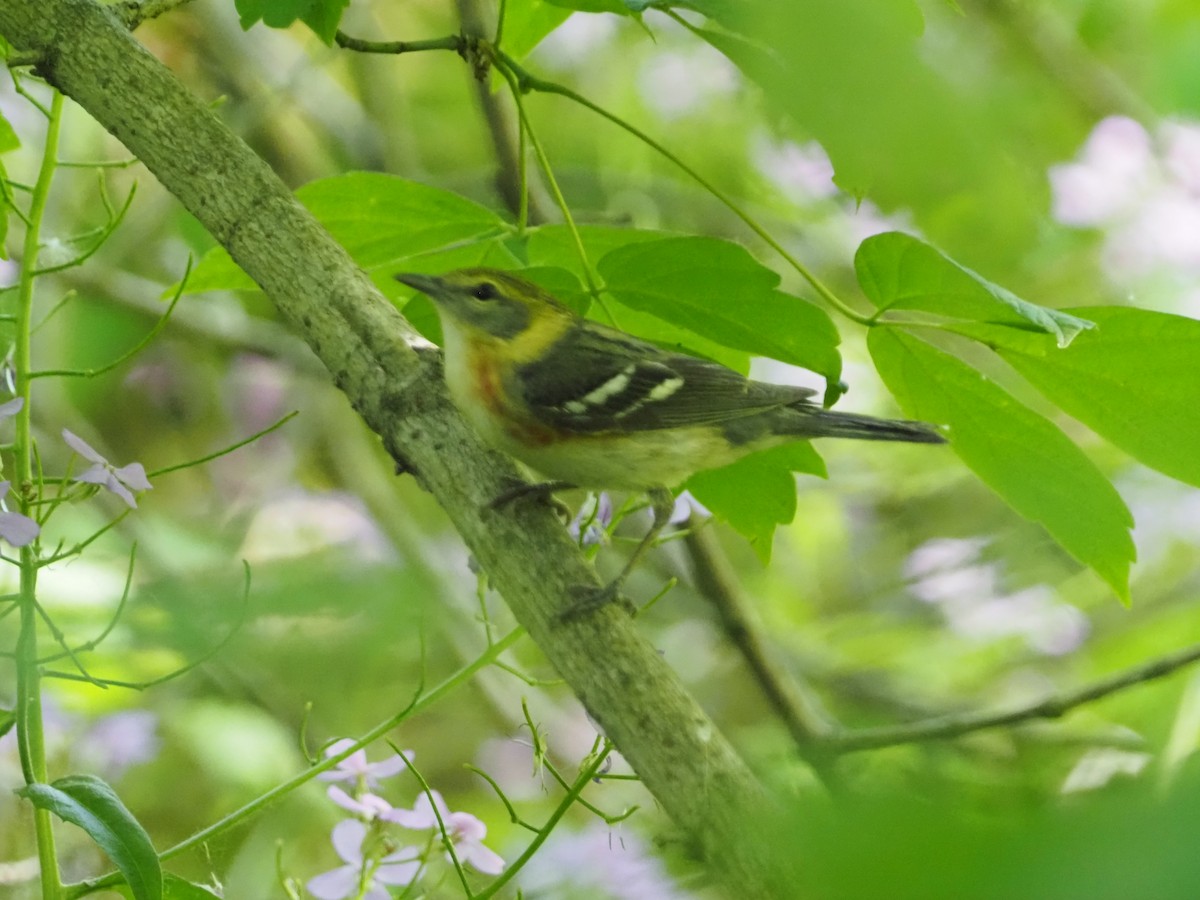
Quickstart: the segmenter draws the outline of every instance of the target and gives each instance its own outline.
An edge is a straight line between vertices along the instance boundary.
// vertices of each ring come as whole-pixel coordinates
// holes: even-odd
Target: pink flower
[[[307,890],[318,900],[345,900],[352,897],[364,900],[390,900],[390,893],[380,885],[409,885],[421,869],[417,848],[407,847],[376,860],[364,858],[362,847],[368,833],[367,826],[356,820],[344,820],[334,827],[331,837],[334,848],[345,865],[316,876],[307,883]]]
[[[319,774],[318,779],[326,781],[344,781],[355,785],[378,786],[378,779],[396,775],[407,766],[406,758],[412,759],[412,751],[405,751],[403,755],[396,754],[374,763],[368,763],[365,750],[361,748],[337,764],[335,768]],[[354,744],[353,740],[344,738],[336,741],[325,749],[326,758],[340,754]]]
[[[1103,225],[1116,219],[1133,206],[1153,179],[1157,167],[1150,137],[1144,128],[1134,120],[1115,116],[1104,119],[1092,131],[1077,161],[1051,167],[1049,174],[1053,196],[1053,214],[1063,224],[1082,227]]]
[[[467,812],[450,812],[439,792],[434,790],[419,796],[414,806],[413,812],[417,818],[412,820],[421,823],[405,827],[438,828],[438,814],[445,829],[445,838],[453,848],[456,856],[484,874],[495,875],[504,870],[504,859],[481,843],[486,836],[487,829],[483,822]]]
[[[40,528],[34,520],[22,514],[2,509],[2,499],[8,492],[11,484],[8,480],[0,481],[0,537],[15,547],[23,547],[32,542],[40,534]]]
[[[327,795],[336,804],[359,815],[367,821],[378,820],[389,822],[411,829],[421,829],[429,827],[423,816],[413,811],[394,807],[385,799],[373,793],[365,792],[356,797],[351,796],[338,786],[334,785],[329,787]]]
[[[131,508],[138,507],[132,491],[144,491],[152,489],[141,463],[135,462],[116,468],[86,442],[64,427],[62,434],[64,441],[78,454],[93,464],[89,469],[74,478],[75,481],[100,485],[118,496]]]

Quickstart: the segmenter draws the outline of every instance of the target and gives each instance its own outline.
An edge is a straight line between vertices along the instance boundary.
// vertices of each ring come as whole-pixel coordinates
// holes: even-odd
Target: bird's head
[[[456,270],[440,276],[402,273],[395,276],[397,280],[429,296],[439,311],[446,329],[453,328],[475,339],[487,338],[507,342],[515,341],[540,322],[572,318],[574,314],[569,309],[538,286],[518,277],[496,269],[479,267]]]

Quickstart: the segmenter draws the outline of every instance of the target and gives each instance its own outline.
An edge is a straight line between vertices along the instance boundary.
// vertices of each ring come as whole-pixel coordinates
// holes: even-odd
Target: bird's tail
[[[886,419],[851,413],[822,410],[805,410],[804,423],[792,421],[798,426],[797,431],[808,432],[811,437],[835,437],[855,439],[912,442],[934,444],[945,443],[947,438],[936,426],[916,421]]]

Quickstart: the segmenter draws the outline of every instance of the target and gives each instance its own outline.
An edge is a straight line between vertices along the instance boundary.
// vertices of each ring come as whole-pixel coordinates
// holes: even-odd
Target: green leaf
[[[9,222],[9,213],[11,205],[6,198],[0,197],[0,259],[9,259],[6,244]],[[1,162],[0,165],[0,179],[8,180],[7,171]]]
[[[608,12],[629,16],[632,12],[622,0],[546,0],[553,5],[572,10],[594,13]]]
[[[750,455],[728,466],[697,473],[684,485],[704,506],[747,538],[764,564],[769,563],[775,527],[791,522],[795,515],[797,503],[794,472],[802,472],[824,478],[827,473],[823,460],[808,441],[800,441]]]
[[[526,245],[526,252],[530,266],[555,266],[567,269],[583,280],[584,271],[572,233],[566,225],[550,225],[531,230]],[[597,261],[613,250],[623,246],[681,236],[669,232],[589,225],[578,226],[581,243],[593,268]]]
[[[1096,307],[1073,310],[1096,323],[1097,328],[1080,335],[1068,348],[1057,349],[1046,336],[983,325],[969,325],[952,329],[989,345],[1052,402],[1139,461],[1180,481],[1200,487],[1200,377],[1196,374],[1200,353],[1200,320],[1134,308]]]
[[[506,7],[502,45],[504,51],[514,58],[521,60],[571,15],[571,11],[541,0],[509,0]]]
[[[1129,568],[1136,555],[1129,531],[1134,521],[1118,493],[1090,459],[1051,422],[1023,405],[994,383],[959,360],[897,329],[878,327],[869,332],[868,346],[882,379],[909,416],[949,426],[952,449],[973,472],[1021,515],[1040,524],[1074,557],[1097,572],[1127,604],[1129,600]]]
[[[342,15],[349,4],[350,0],[316,0],[302,16],[302,19],[327,46],[332,46]]]
[[[332,45],[338,24],[350,0],[234,0],[242,30],[248,30],[259,21],[272,28],[288,28],[297,20],[303,21],[328,45]]]
[[[260,21],[272,28],[286,28],[303,15],[315,0],[235,0],[235,7],[238,13],[241,26],[245,31]]]
[[[172,874],[165,874],[163,900],[212,900],[219,896],[208,888],[194,883]],[[135,896],[126,884],[114,886],[114,891],[124,897],[134,900]]]
[[[217,246],[205,253],[193,268],[183,292],[189,294],[217,290],[255,290],[258,286],[232,259],[224,247]],[[170,297],[179,288],[177,283],[164,290],[164,296]]]
[[[841,368],[837,332],[828,316],[812,303],[776,290],[780,276],[756,261],[741,245],[708,237],[681,237],[628,245],[608,252],[596,266],[605,281],[606,290],[626,306],[652,314],[726,346],[811,369],[836,382]]]
[[[745,374],[749,368],[749,355],[662,318],[609,299],[603,305],[591,304],[584,306],[590,318],[615,327],[667,349],[711,359]],[[573,236],[565,225],[542,226],[531,232],[526,243],[526,255],[531,266],[550,266],[568,270],[582,280],[583,268]],[[589,260],[594,263],[617,248],[680,236],[669,232],[598,226],[580,226],[579,234]],[[579,310],[568,298],[560,298]]]
[[[668,10],[673,9],[689,9],[715,20],[730,24],[737,18],[735,14],[742,11],[741,9],[745,4],[736,0],[624,0],[627,7],[634,13],[641,13],[648,9]]]
[[[590,303],[589,296],[573,273],[560,267],[546,266],[523,268],[518,275],[539,286],[579,314],[584,315]]]
[[[712,29],[697,28],[692,32],[704,40],[728,59],[750,78],[757,81],[769,80],[774,81],[784,78],[783,70],[777,59],[769,50],[750,40],[736,34]]]
[[[0,154],[7,153],[20,147],[20,140],[12,126],[4,116],[0,113]],[[9,221],[9,210],[11,206],[7,199],[0,199],[0,258],[8,259],[6,243]],[[7,172],[4,166],[0,163],[0,179],[8,180]]]
[[[16,792],[39,808],[50,811],[63,820],[81,827],[112,860],[130,887],[134,900],[163,900],[163,879],[158,856],[146,832],[120,800],[110,786],[96,776],[76,775],[59,779],[51,784],[30,784]]]
[[[20,147],[20,141],[18,136],[11,124],[1,113],[0,115],[0,154],[9,152]]]
[[[904,233],[887,232],[865,239],[856,253],[855,266],[858,280],[865,294],[882,311],[893,309],[915,309],[958,318],[994,322],[1028,329],[1032,328],[1054,335],[1060,346],[1067,346],[1081,331],[1094,327],[1088,321],[1060,311],[1030,303],[956,262],[934,247]]]
[[[307,183],[295,195],[349,252],[358,264],[369,271],[470,241],[483,241],[506,230],[505,222],[492,211],[459,195],[416,182],[379,173],[353,172]],[[209,290],[254,289],[254,282],[240,270],[223,248],[216,248],[205,255],[193,270],[186,289],[189,294]]]
[[[7,734],[15,725],[16,719],[14,710],[5,708],[0,710],[0,738]]]
[[[487,208],[452,192],[382,173],[353,172],[311,182],[298,189],[295,195],[351,254],[359,265],[369,269],[387,265],[457,243],[500,233],[508,227],[502,219]]]

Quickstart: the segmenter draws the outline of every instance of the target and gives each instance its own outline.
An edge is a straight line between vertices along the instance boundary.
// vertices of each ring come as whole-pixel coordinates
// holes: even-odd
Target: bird
[[[573,487],[645,492],[653,510],[653,523],[616,578],[590,596],[585,607],[600,605],[618,596],[622,584],[668,522],[674,508],[672,489],[697,472],[727,465],[751,453],[793,441],[829,437],[939,444],[947,441],[940,428],[926,423],[827,410],[815,403],[813,389],[755,381],[717,362],[666,349],[582,316],[537,285],[511,272],[476,266],[439,275],[398,273],[395,279],[431,298],[442,324],[445,381],[452,401],[484,442],[519,461],[549,480],[507,490],[489,504],[497,508],[527,494],[542,494]]]

